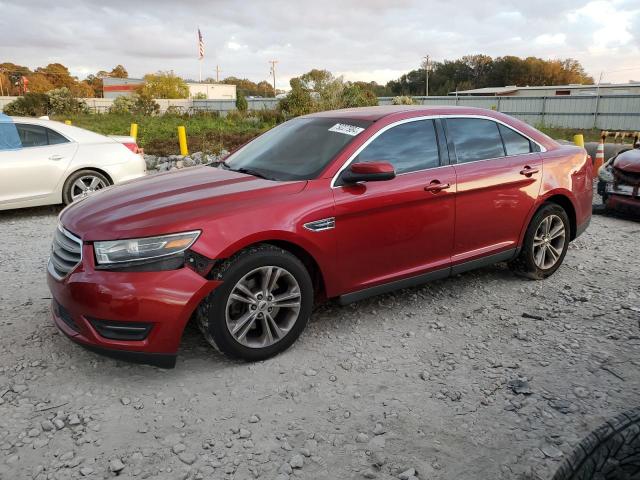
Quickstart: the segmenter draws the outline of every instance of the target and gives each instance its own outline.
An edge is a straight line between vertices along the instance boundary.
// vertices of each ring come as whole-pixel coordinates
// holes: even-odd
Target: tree
[[[275,97],[275,94],[272,85],[266,81],[262,81],[257,84],[246,78],[242,79],[231,76],[224,79],[219,83],[236,85],[237,94],[241,94],[247,96]],[[209,78],[205,80],[208,81],[215,82],[215,80]]]
[[[246,112],[248,109],[248,103],[245,97],[242,93],[238,93],[237,95],[236,102],[236,107],[238,111],[242,112]]]
[[[38,73],[27,76],[28,82],[29,80],[28,87],[29,91],[33,93],[45,93],[55,88],[45,75]]]
[[[154,74],[148,74],[144,76],[144,83],[138,89],[138,93],[142,96],[146,96],[150,98],[174,99],[183,98],[188,98],[189,94],[189,89],[186,83],[181,78],[176,76],[173,72],[164,72],[160,71]]]
[[[48,64],[46,67],[40,67],[35,70],[35,72],[44,75],[49,82],[56,88],[67,87],[65,88],[70,88],[77,83],[77,79],[71,76],[67,67],[59,63]]]
[[[128,78],[128,73],[124,66],[123,67],[120,63],[118,65],[114,67],[108,75],[109,77],[116,78]]]

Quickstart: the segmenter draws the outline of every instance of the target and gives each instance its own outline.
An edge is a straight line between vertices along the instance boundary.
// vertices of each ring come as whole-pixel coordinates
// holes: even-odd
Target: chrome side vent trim
[[[304,224],[304,228],[311,231],[316,232],[327,230],[335,228],[335,217],[331,217],[319,220],[318,220]]]

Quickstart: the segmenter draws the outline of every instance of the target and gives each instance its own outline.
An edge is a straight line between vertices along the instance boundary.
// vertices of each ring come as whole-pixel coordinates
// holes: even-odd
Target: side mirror
[[[380,181],[392,180],[396,175],[394,167],[389,162],[380,162],[353,163],[345,170],[342,176],[343,183],[351,184],[359,182]]]

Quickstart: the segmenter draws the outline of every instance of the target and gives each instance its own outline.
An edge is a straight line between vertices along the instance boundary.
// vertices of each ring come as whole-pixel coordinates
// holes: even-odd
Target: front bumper
[[[152,272],[124,272],[95,270],[93,263],[93,247],[85,244],[83,248],[83,262],[66,277],[60,280],[47,273],[47,282],[53,297],[52,317],[54,322],[63,333],[74,341],[93,350],[123,359],[169,367],[174,365],[183,330],[199,303],[222,282],[209,280],[187,267],[175,270]],[[134,324],[147,324],[151,327],[143,340],[117,340],[104,337],[95,326],[97,321],[114,322],[118,325]]]

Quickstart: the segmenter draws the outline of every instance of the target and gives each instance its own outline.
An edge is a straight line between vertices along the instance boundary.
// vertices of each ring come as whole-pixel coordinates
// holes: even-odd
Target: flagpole
[[[199,61],[199,83],[202,83],[202,58],[200,58]]]

